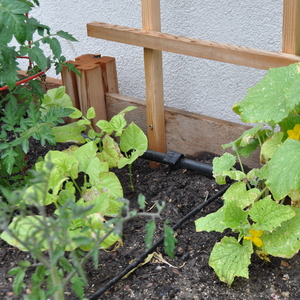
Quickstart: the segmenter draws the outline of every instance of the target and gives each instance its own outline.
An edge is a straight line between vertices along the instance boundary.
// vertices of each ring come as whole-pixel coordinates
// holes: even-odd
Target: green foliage
[[[229,227],[238,237],[224,237],[221,242],[216,244],[212,251],[209,263],[221,280],[231,285],[236,275],[248,278],[248,267],[252,253],[257,252],[260,258],[269,260],[266,255],[290,258],[300,250],[299,234],[300,198],[300,120],[299,116],[300,100],[300,64],[296,63],[287,67],[271,69],[263,79],[255,87],[251,88],[245,98],[240,102],[234,105],[233,110],[240,115],[244,122],[255,122],[259,124],[246,131],[235,141],[223,146],[224,150],[230,146],[237,156],[227,153],[213,160],[213,172],[217,183],[225,185],[227,177],[235,181],[223,195],[224,205],[216,212],[199,219],[195,223],[197,231],[215,231],[222,232]],[[249,157],[256,148],[260,148],[260,162],[262,167],[245,172],[240,157]],[[240,170],[235,168],[236,161],[240,163]]]
[[[146,235],[145,240],[147,248],[151,247],[155,230],[155,219],[159,218],[164,205],[157,204],[157,212],[151,213],[146,212],[130,211],[128,200],[122,198],[118,199],[119,206],[114,217],[109,220],[105,219],[99,209],[102,205],[98,205],[102,200],[92,201],[76,200],[70,197],[58,205],[54,214],[50,216],[46,210],[45,204],[48,198],[49,189],[51,185],[57,164],[47,163],[47,166],[34,172],[30,193],[27,189],[11,191],[4,189],[3,193],[7,198],[7,202],[2,202],[0,211],[2,239],[24,251],[28,251],[38,264],[32,264],[28,261],[22,261],[8,273],[15,276],[13,286],[14,293],[18,296],[26,287],[24,280],[28,268],[36,268],[31,277],[31,292],[25,299],[47,299],[52,296],[57,300],[64,299],[64,289],[69,284],[79,299],[84,299],[84,287],[88,284],[83,267],[88,258],[93,258],[95,269],[98,265],[98,256],[99,248],[107,248],[117,241],[121,242],[120,238],[124,222],[139,216],[152,217],[146,228]],[[174,250],[174,240],[172,228],[166,227],[166,252],[172,255]],[[29,214],[25,204],[29,204],[38,210],[38,215]],[[17,208],[20,214],[10,223],[9,222]],[[140,194],[139,203],[146,200]],[[61,165],[61,171],[67,169]]]
[[[26,155],[29,149],[29,137],[40,141],[43,146],[46,142],[52,145],[56,143],[50,128],[63,122],[62,118],[70,115],[73,110],[64,105],[61,95],[65,90],[60,90],[59,95],[53,95],[49,91],[49,97],[44,99],[44,101],[54,100],[56,104],[51,107],[53,103],[42,104],[44,93],[40,80],[35,79],[21,85],[17,85],[20,57],[29,57],[28,75],[32,75],[54,66],[58,75],[66,59],[62,55],[60,43],[57,37],[63,38],[72,41],[77,41],[71,35],[63,31],[59,31],[53,34],[48,26],[41,24],[34,18],[29,15],[32,9],[40,4],[38,0],[0,0],[0,87],[8,87],[7,94],[2,95],[0,99],[1,112],[0,117],[1,126],[0,137],[0,152],[1,184],[7,187],[15,188],[26,184]],[[48,58],[42,49],[42,44],[48,45],[51,54]],[[68,63],[67,67],[78,73],[74,66]],[[12,46],[13,38],[17,46]]]
[[[60,43],[57,38],[58,37],[72,41],[77,41],[74,37],[66,32],[60,31],[53,34],[48,26],[41,24],[34,17],[26,16],[34,7],[39,5],[39,1],[7,0],[0,0],[0,86],[8,85],[12,91],[18,79],[18,57],[23,56],[29,56],[31,62],[38,68],[35,69],[45,71],[52,64],[55,66],[57,74],[61,72],[61,67],[65,60],[62,54]],[[45,53],[40,47],[41,44],[47,44],[52,53],[51,57],[46,57]],[[18,42],[19,48],[9,45],[13,38]],[[35,40],[36,36],[39,36],[39,39]]]
[[[56,144],[55,136],[52,131],[54,127],[64,122],[63,118],[74,115],[74,109],[69,96],[65,94],[65,87],[60,87],[54,91],[50,90],[41,101],[41,106],[31,101],[27,104],[18,102],[16,98],[11,98],[4,107],[3,117],[0,119],[3,123],[0,133],[0,161],[2,180],[2,185],[8,187],[15,188],[26,183],[26,155],[29,150],[29,139],[32,138],[39,140],[42,146],[48,143],[52,145]],[[15,180],[11,175],[16,173],[23,174],[23,180]]]

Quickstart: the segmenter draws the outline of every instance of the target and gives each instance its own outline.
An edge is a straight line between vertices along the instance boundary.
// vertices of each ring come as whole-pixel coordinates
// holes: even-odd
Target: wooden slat
[[[72,71],[69,72],[67,67],[65,66],[63,66],[61,74],[62,78],[62,83],[65,87],[66,88],[66,92],[70,97],[72,101],[74,107],[75,107],[78,109],[80,109],[80,104],[78,91],[76,78],[76,74]]]
[[[147,48],[144,48],[144,66],[145,72],[146,94],[147,120],[149,149],[160,152],[166,152],[165,122],[164,109],[163,81],[162,64],[162,51]],[[160,20],[160,0],[142,0],[142,23],[143,29],[160,31],[161,27]],[[151,166],[156,167],[153,163]]]
[[[100,59],[99,60],[102,70],[102,75],[105,92],[114,93],[119,93],[118,80],[117,76],[116,63],[115,58],[105,56]]]
[[[292,54],[300,55],[300,0],[284,0],[283,13],[283,21],[282,48],[282,52]]]
[[[66,85],[66,90],[72,99],[74,105],[78,108],[85,114],[89,107],[94,107],[96,112],[96,119],[106,119],[105,93],[110,92],[119,93],[115,58],[105,56],[103,57],[91,54],[86,54],[76,58],[75,61],[68,61],[69,63],[73,63],[77,68],[81,74],[81,78],[72,72],[68,73],[67,68],[63,68],[62,76],[64,84]]]
[[[226,44],[190,38],[177,36],[159,32],[144,30],[98,22],[87,23],[88,36],[142,47],[157,50],[165,51],[213,60],[266,70],[270,68],[286,66],[293,63],[300,61],[300,56],[269,51],[260,50],[246,47],[230,45]]]
[[[165,106],[166,132],[167,150],[173,150],[188,156],[200,158],[206,151],[217,155],[221,155],[225,152],[221,146],[237,139],[243,132],[251,127],[235,123],[222,120],[215,118]],[[136,106],[138,108],[125,115],[127,121],[136,123],[145,133],[147,132],[146,109],[145,101],[117,94],[106,93],[107,115],[108,119],[110,119],[123,109],[130,105]],[[259,162],[259,154],[257,152],[249,158],[243,159],[243,163],[251,168],[260,167]]]

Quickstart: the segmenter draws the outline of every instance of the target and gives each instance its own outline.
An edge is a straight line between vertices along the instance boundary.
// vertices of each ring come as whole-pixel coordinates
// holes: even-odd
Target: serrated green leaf
[[[154,220],[150,220],[147,224],[145,228],[146,232],[145,238],[145,242],[146,248],[147,250],[151,248],[153,241],[154,234],[156,227],[155,222]]]
[[[70,41],[76,42],[78,40],[76,39],[72,36],[72,35],[67,32],[61,30],[57,32],[56,31],[56,35],[58,35],[60,37]]]
[[[139,208],[143,210],[143,208],[144,210],[146,205],[145,200],[145,196],[141,194],[138,195],[138,200]]]
[[[78,299],[82,299],[84,294],[84,290],[83,288],[85,285],[84,281],[80,278],[77,276],[73,276],[72,280],[71,278],[72,286],[72,290],[75,291],[76,295],[80,298]]]
[[[235,277],[238,276],[249,278],[249,274],[248,267],[250,263],[250,258],[253,251],[252,248],[252,242],[244,240],[243,245],[239,244],[235,238],[231,237],[224,237],[220,242],[215,245],[211,253],[209,261],[209,265],[213,268],[220,280],[231,285]]]
[[[210,231],[222,232],[227,228],[229,227],[224,223],[224,219],[225,207],[223,206],[216,212],[206,215],[208,216],[202,217],[200,218],[195,221],[196,231],[198,232],[203,231],[212,232]]]
[[[32,48],[28,48],[28,54],[30,58],[31,61],[35,62],[42,71],[45,71],[47,67],[47,59],[42,49],[41,49],[37,46],[33,46]]]
[[[263,242],[262,249],[267,253],[274,256],[286,258],[290,258],[294,256],[299,251],[300,247],[300,238],[299,240],[300,232],[300,210],[292,207],[296,215],[292,218],[288,220],[283,222],[280,227],[277,228],[271,232],[265,232],[261,238]]]
[[[247,190],[246,182],[235,182],[229,187],[223,196],[223,198],[225,202],[230,201],[236,203],[234,204],[242,209],[243,209],[252,204],[257,198],[260,194],[260,190],[256,188],[251,188],[253,189]]]
[[[61,47],[60,42],[54,37],[52,38],[50,38],[49,43],[50,49],[51,49],[54,56],[54,58],[59,58],[61,55],[62,50]]]
[[[262,122],[271,123],[278,123],[288,116],[290,112],[299,104],[300,80],[299,64],[295,63],[285,67],[270,69],[263,79],[255,86],[249,89],[248,93],[244,99],[240,102],[235,104],[233,108],[234,111],[241,116],[242,121],[250,123]]]
[[[240,227],[245,224],[248,224],[247,218],[248,216],[248,212],[243,210],[243,209],[236,205],[234,201],[225,201],[224,220],[225,226],[231,228],[231,229],[235,229]]]
[[[18,296],[20,293],[22,289],[25,285],[24,280],[26,273],[25,275],[25,271],[24,269],[18,273],[14,279],[13,285],[13,289],[14,293]]]
[[[174,230],[164,222],[164,249],[167,254],[170,258],[174,258],[174,254],[175,246],[178,241],[174,236]]]
[[[259,124],[254,127],[243,132],[243,133],[239,138],[232,142],[228,144],[222,145],[222,148],[225,149],[229,147],[232,147],[234,151],[241,147],[246,147],[257,134],[259,131],[264,125],[265,124]]]
[[[279,146],[277,148],[271,159],[266,166],[263,167],[261,173],[261,178],[266,180],[266,184],[272,193],[275,200],[280,200],[287,195],[291,190],[300,190],[300,162],[299,158],[300,152],[300,142],[296,140],[292,139],[288,139]]]
[[[278,227],[281,223],[290,219],[294,217],[295,213],[290,206],[281,205],[272,200],[270,195],[257,202],[253,203],[252,207],[249,212],[251,219],[257,224],[253,225],[253,229],[260,229],[266,231],[271,231]]]
[[[236,161],[236,157],[233,155],[229,153],[225,153],[220,157],[215,157],[213,160],[213,175],[215,178],[217,183],[220,184],[225,184],[226,182],[226,176],[224,175],[223,174],[224,171],[228,171],[235,165]]]

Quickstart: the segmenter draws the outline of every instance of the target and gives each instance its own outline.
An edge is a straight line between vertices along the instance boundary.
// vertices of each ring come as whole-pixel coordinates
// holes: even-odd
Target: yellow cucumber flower
[[[262,244],[262,240],[258,237],[262,236],[263,232],[263,230],[259,230],[251,229],[249,231],[251,235],[251,237],[245,236],[244,239],[249,240],[251,240],[257,247],[261,247],[263,243]]]
[[[293,129],[294,130],[289,130],[287,131],[288,137],[288,138],[293,139],[300,141],[300,124],[296,124]]]

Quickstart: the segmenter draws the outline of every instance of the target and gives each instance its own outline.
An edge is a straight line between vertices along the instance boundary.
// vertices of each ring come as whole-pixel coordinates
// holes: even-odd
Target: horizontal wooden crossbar
[[[300,61],[300,56],[270,51],[260,50],[252,48],[221,43],[197,39],[178,36],[159,32],[133,28],[99,22],[94,22],[87,24],[87,36],[128,44],[156,50],[164,51],[191,56],[228,63],[255,68],[260,69],[266,69],[285,66]]]

